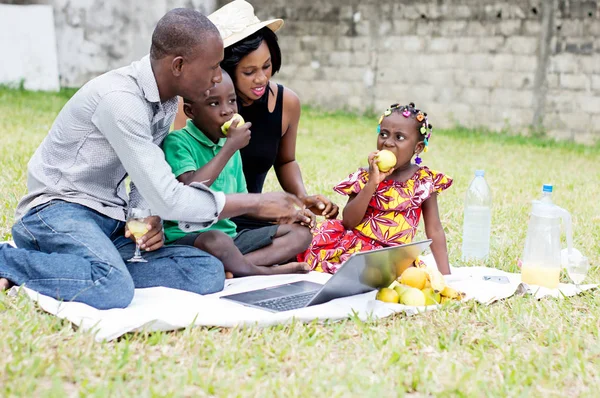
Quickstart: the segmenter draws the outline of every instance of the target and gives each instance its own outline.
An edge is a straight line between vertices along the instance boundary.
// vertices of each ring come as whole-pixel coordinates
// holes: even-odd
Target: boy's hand
[[[159,216],[151,216],[146,219],[148,231],[144,236],[137,241],[140,245],[140,249],[148,251],[152,251],[156,250],[160,248],[164,245],[164,236],[161,219]],[[135,237],[131,234],[126,225],[125,232],[125,237],[131,239],[135,242],[136,241]]]
[[[377,156],[380,151],[376,151],[369,154],[368,158],[369,168],[369,182],[377,186],[389,176],[394,172],[394,167],[385,173],[380,171],[378,165],[377,166],[378,161]]]
[[[232,145],[233,149],[237,150],[241,149],[245,147],[249,144],[251,136],[250,128],[252,124],[248,122],[239,126],[238,127],[239,121],[237,117],[232,123],[228,130],[227,139],[226,143]]]

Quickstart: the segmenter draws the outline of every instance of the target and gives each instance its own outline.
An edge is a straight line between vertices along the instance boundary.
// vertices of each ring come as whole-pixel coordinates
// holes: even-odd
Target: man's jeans
[[[142,253],[148,263],[129,263],[125,261],[134,255],[135,243],[124,237],[124,223],[102,215],[84,206],[57,200],[32,208],[26,215],[13,226],[13,238],[19,249],[0,244],[0,275],[18,285],[23,285],[42,294],[66,301],[82,302],[99,309],[124,308],[131,302],[135,288],[162,286],[204,294],[214,293],[223,289],[225,276],[222,262],[199,249],[187,246],[168,246],[155,251]]]

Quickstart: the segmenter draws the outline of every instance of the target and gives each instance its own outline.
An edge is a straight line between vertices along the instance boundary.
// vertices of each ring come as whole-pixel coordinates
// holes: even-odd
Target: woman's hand
[[[316,215],[308,209],[303,209],[303,214],[306,218],[302,220],[301,219],[300,224],[312,230],[316,225]],[[308,223],[306,217],[310,220]]]
[[[314,195],[310,196],[305,196],[302,200],[306,208],[314,214],[323,216],[327,219],[335,219],[338,215],[339,211],[339,207],[334,203],[327,198],[322,195]]]
[[[379,171],[378,163],[379,161],[377,157],[379,151],[376,151],[369,154],[368,158],[369,168],[369,182],[377,186],[394,172],[394,168],[393,168],[386,172]]]

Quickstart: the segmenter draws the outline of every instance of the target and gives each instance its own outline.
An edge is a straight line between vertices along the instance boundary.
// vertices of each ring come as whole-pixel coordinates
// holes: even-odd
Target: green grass
[[[293,324],[285,327],[238,329],[192,328],[177,332],[128,335],[112,343],[95,343],[91,334],[73,330],[70,324],[45,314],[26,298],[10,298],[0,294],[0,385],[4,396],[124,395],[159,396],[420,396],[597,396],[600,374],[599,303],[594,292],[566,300],[533,300],[529,297],[517,297],[486,307],[471,302],[408,318],[401,316],[365,323],[355,319],[331,324]],[[425,164],[453,176],[456,184],[440,197],[441,217],[447,233],[450,261],[459,266],[463,196],[475,168],[484,168],[494,195],[492,254],[488,265],[508,271],[516,271],[515,260],[523,250],[530,200],[537,197],[543,182],[555,183],[555,201],[572,212],[576,246],[589,256],[592,264],[588,280],[598,282],[600,257],[600,177],[599,148],[498,134],[485,134],[458,129],[433,133],[430,152],[424,156]],[[367,155],[375,147],[374,118],[304,109],[298,140],[298,156],[309,192],[326,194],[342,205],[345,199],[332,193],[331,186],[365,163]],[[25,193],[27,161],[49,129],[54,118],[72,91],[57,94],[33,93],[0,89],[0,190],[0,238],[9,238],[14,209],[19,198]],[[268,179],[268,189],[278,189],[273,176]]]

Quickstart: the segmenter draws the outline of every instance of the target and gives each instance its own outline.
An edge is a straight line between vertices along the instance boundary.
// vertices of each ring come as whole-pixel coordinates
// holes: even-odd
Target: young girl
[[[377,129],[377,151],[388,150],[394,153],[397,161],[394,167],[386,172],[379,171],[376,151],[368,156],[369,169],[361,168],[333,188],[337,193],[350,196],[343,212],[343,220],[328,220],[317,227],[311,245],[299,258],[307,263],[315,270],[334,274],[344,262],[354,253],[409,243],[414,239],[422,212],[424,217],[426,236],[432,240],[431,249],[440,272],[444,274],[450,274],[445,235],[439,217],[437,195],[452,185],[452,178],[421,165],[420,153],[427,150],[432,128],[428,121],[427,114],[415,108],[414,102],[404,106],[395,103],[381,115]]]

